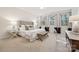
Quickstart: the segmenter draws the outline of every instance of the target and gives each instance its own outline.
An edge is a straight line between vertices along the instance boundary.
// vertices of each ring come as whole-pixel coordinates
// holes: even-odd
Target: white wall
[[[78,7],[76,8],[72,8],[72,15],[76,15],[79,14],[79,8]]]
[[[10,22],[9,21],[5,19],[0,17],[0,39],[4,37],[4,35],[7,35],[5,34],[8,26],[9,26]]]

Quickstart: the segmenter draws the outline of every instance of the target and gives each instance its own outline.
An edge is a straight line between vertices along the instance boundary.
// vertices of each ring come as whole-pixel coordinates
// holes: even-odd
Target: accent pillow
[[[29,30],[28,26],[25,26],[25,30]]]
[[[20,30],[25,30],[25,25],[21,25]]]

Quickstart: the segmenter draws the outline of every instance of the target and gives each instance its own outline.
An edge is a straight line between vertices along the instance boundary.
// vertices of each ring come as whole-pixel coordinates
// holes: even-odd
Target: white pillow
[[[25,25],[21,25],[20,30],[20,31],[25,30]]]

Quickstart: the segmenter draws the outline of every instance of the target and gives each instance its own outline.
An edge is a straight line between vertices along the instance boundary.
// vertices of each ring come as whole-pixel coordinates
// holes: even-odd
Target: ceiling
[[[45,7],[42,9],[39,8],[41,7],[0,7],[0,17],[3,17],[4,18],[12,21],[17,20],[32,20],[36,17],[42,15],[48,14],[49,13],[58,11],[63,10],[73,9],[70,7]]]

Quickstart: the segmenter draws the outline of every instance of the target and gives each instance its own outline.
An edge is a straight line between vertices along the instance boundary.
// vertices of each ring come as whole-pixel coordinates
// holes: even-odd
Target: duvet
[[[43,32],[47,32],[43,29],[37,29],[33,30],[21,30],[19,31],[19,35],[25,38],[31,40],[29,41],[33,41],[37,39],[38,39],[37,34]]]

